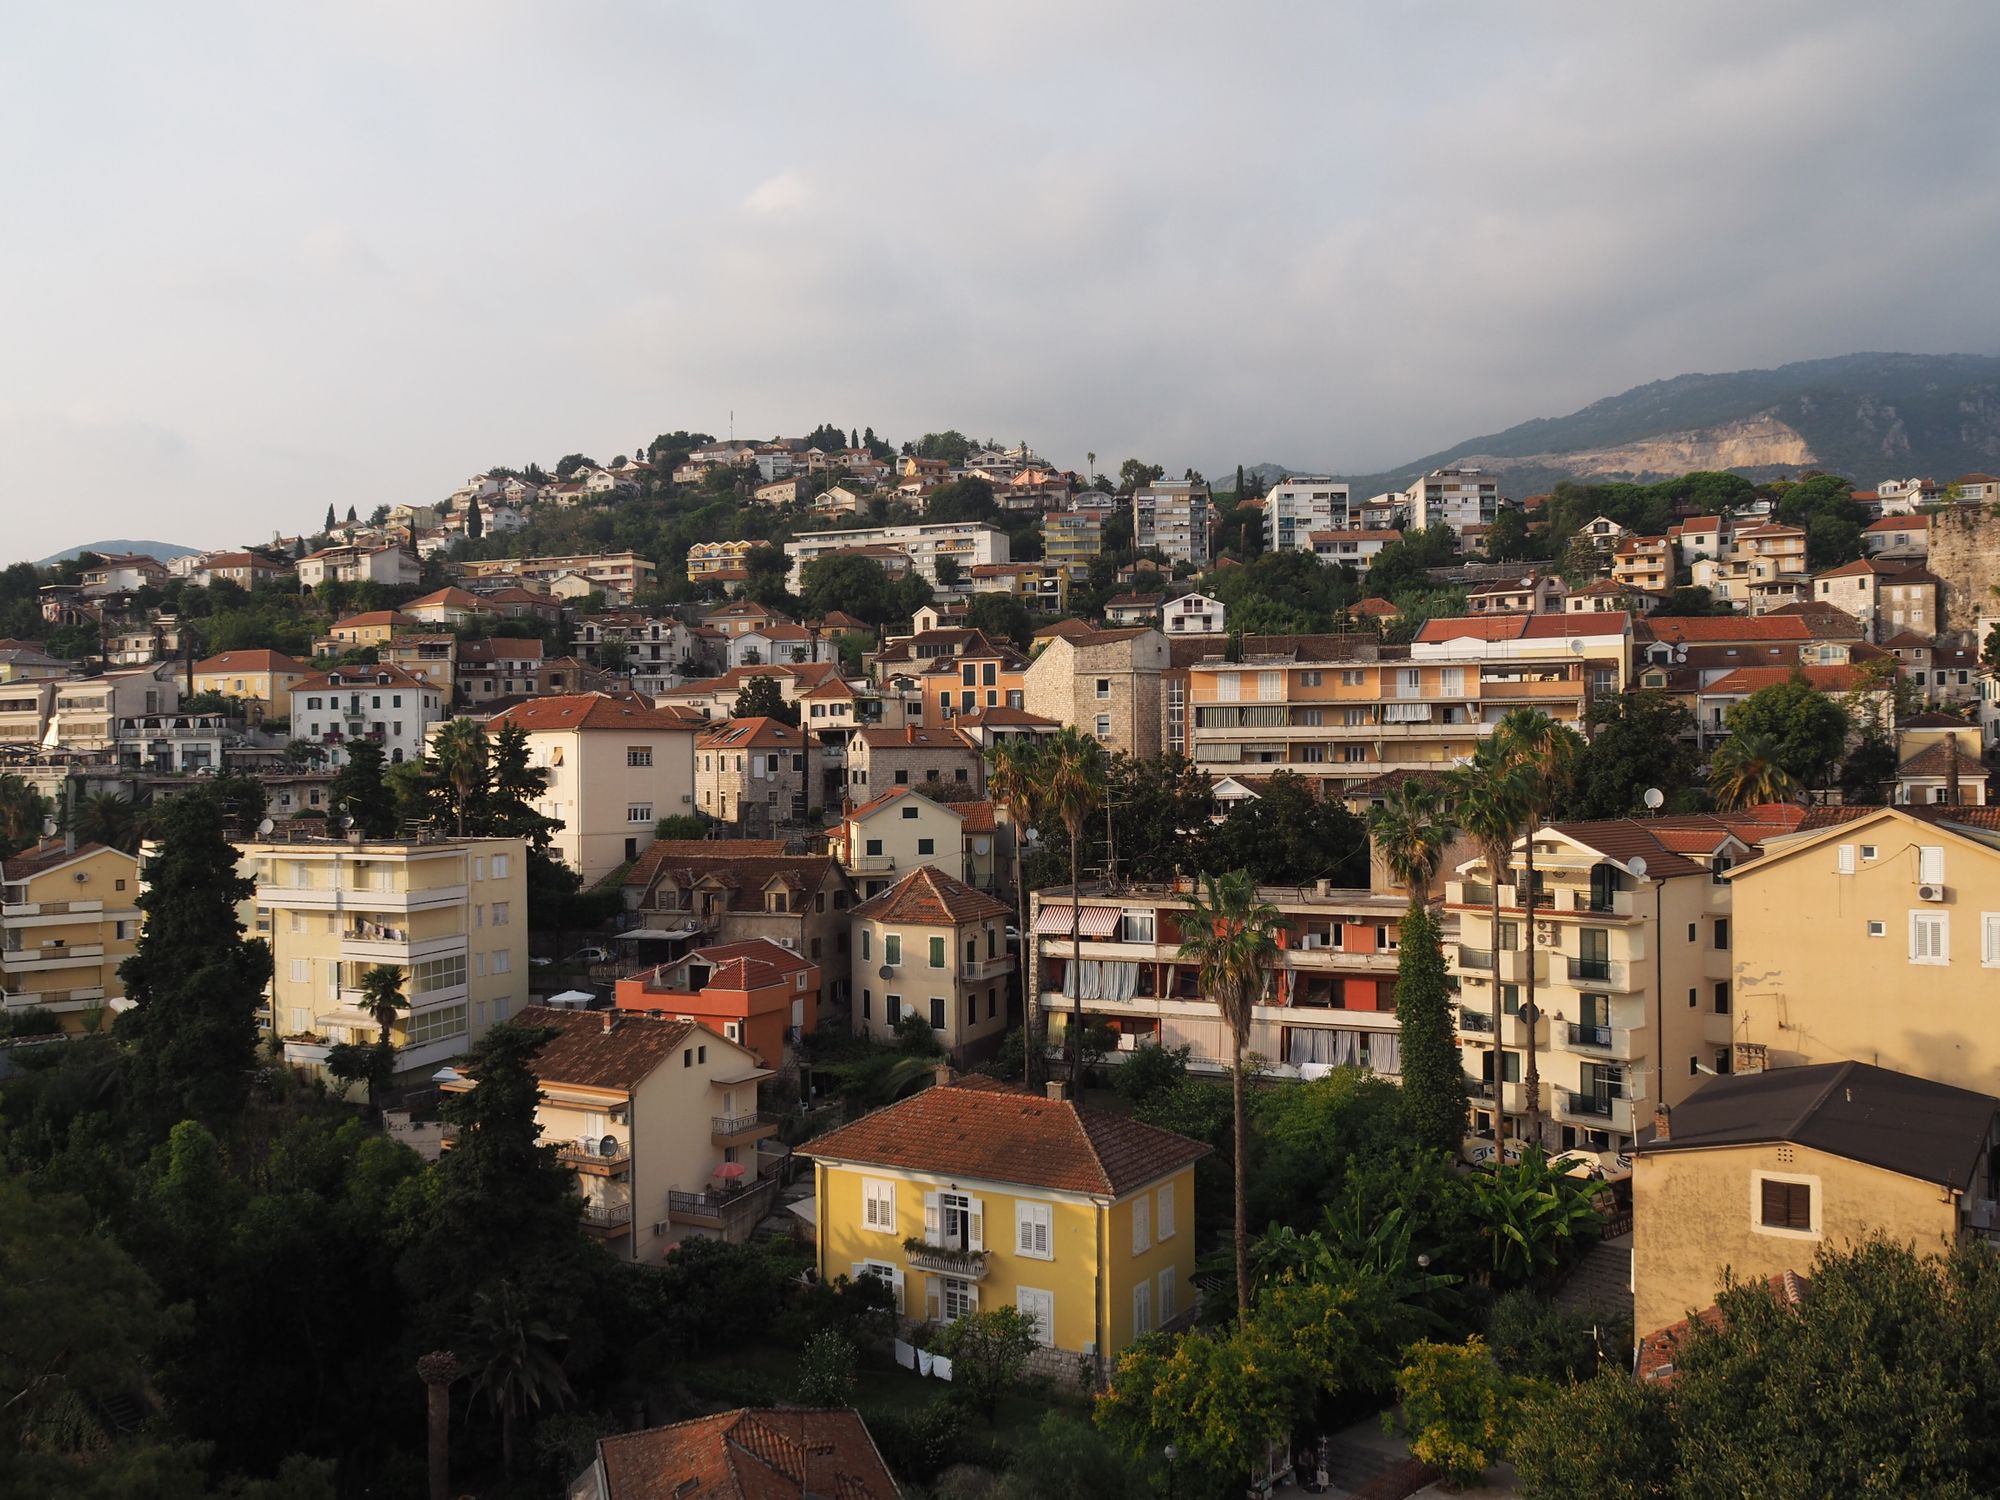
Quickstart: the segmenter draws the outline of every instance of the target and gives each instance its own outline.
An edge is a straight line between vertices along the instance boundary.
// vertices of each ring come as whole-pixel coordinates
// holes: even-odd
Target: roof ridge
[[[1853,1059],[1845,1059],[1836,1064],[1830,1073],[1826,1085],[1804,1106],[1790,1124],[1787,1131],[1787,1138],[1795,1137],[1828,1101],[1834,1088],[1842,1086],[1859,1064]]]

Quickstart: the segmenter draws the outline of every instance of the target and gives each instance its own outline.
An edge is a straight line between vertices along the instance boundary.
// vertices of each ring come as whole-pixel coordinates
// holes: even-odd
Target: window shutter
[[[1982,917],[1982,962],[1989,965],[2000,964],[2000,913],[1984,913]]]
[[[1142,1195],[1134,1200],[1132,1211],[1132,1248],[1135,1255],[1150,1248],[1151,1240],[1150,1217],[1150,1196]]]
[[[1918,878],[1921,883],[1932,884],[1943,884],[1945,879],[1944,870],[1944,846],[1920,846]]]
[[[892,1270],[891,1277],[894,1311],[900,1314],[905,1310],[905,1274],[901,1269]]]
[[[1157,1230],[1158,1238],[1162,1240],[1172,1237],[1175,1232],[1175,1185],[1170,1182],[1160,1187],[1158,1195],[1158,1219]]]
[[[930,1277],[927,1282],[926,1303],[926,1311],[928,1319],[933,1322],[941,1321],[943,1316],[942,1297],[942,1283],[940,1278]]]
[[[977,1251],[984,1249],[983,1226],[983,1200],[972,1197],[969,1201],[968,1222],[968,1248]]]
[[[939,1243],[940,1222],[939,1195],[935,1192],[927,1192],[924,1198],[924,1223],[926,1240],[934,1244]]]
[[[1032,1255],[1036,1253],[1035,1237],[1035,1226],[1032,1214],[1032,1206],[1025,1203],[1016,1203],[1017,1225],[1017,1253]]]
[[[979,1293],[977,1285],[970,1285],[967,1290],[966,1295],[970,1312],[976,1314],[979,1308]]]
[[[1786,1184],[1766,1179],[1762,1184],[1762,1220],[1767,1226],[1784,1227],[1787,1210],[1785,1191]]]
[[[1855,845],[1849,844],[1840,844],[1838,848],[1838,873],[1848,875],[1855,873],[1856,867]]]

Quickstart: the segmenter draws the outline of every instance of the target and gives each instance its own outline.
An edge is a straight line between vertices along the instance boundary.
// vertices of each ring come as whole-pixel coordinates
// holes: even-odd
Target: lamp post
[[[1165,1445],[1164,1454],[1168,1464],[1168,1500],[1174,1500],[1175,1486],[1175,1465],[1178,1455],[1178,1450],[1176,1445],[1171,1442]]]

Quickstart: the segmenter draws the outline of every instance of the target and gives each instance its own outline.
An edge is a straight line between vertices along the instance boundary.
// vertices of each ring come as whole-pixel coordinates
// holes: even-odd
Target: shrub
[[[930,1484],[955,1461],[963,1426],[959,1409],[949,1396],[940,1396],[913,1412],[900,1412],[870,1417],[869,1429],[892,1474],[905,1486]]]
[[[1447,1483],[1462,1486],[1476,1482],[1487,1469],[1505,1454],[1516,1403],[1510,1382],[1493,1363],[1483,1340],[1475,1336],[1462,1345],[1418,1342],[1404,1350],[1404,1365],[1394,1378],[1413,1455],[1443,1471]]]
[[[1112,1076],[1113,1089],[1136,1106],[1149,1102],[1174,1090],[1186,1078],[1191,1049],[1188,1045],[1169,1049],[1156,1044],[1136,1047],[1125,1059]]]
[[[797,1397],[800,1403],[810,1407],[840,1408],[851,1405],[856,1382],[857,1351],[853,1343],[838,1330],[829,1328],[812,1335],[806,1342],[800,1356]]]
[[[1496,1363],[1511,1375],[1551,1381],[1576,1381],[1596,1376],[1600,1367],[1600,1351],[1623,1351],[1631,1346],[1629,1321],[1611,1324],[1589,1310],[1561,1308],[1533,1291],[1510,1291],[1497,1298],[1489,1315],[1487,1336]]]

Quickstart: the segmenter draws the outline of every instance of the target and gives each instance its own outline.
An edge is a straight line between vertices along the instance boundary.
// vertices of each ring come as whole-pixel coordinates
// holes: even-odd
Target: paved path
[[[1555,1295],[1556,1304],[1564,1308],[1595,1311],[1630,1324],[1634,1314],[1634,1301],[1631,1286],[1632,1237],[1630,1232],[1604,1240],[1590,1249],[1571,1272]]]

